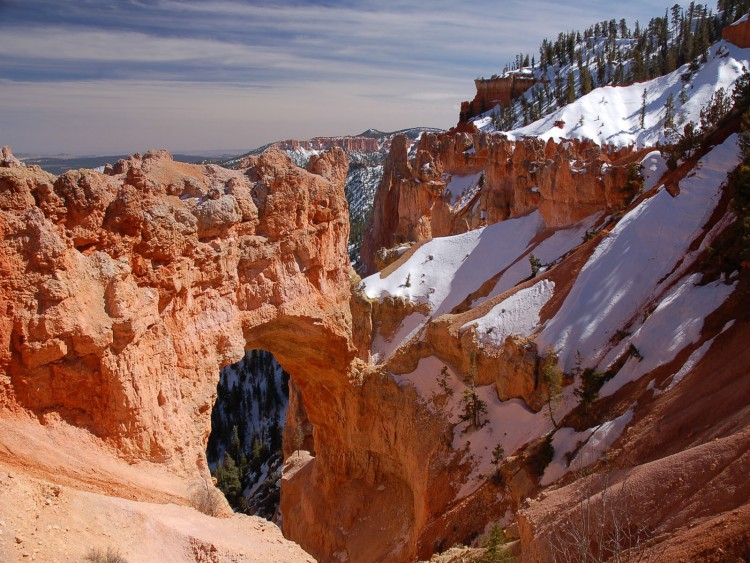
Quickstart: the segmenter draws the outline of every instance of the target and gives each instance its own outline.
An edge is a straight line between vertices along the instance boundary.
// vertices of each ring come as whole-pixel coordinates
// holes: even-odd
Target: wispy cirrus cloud
[[[135,151],[154,140],[173,149],[255,146],[281,137],[354,132],[371,127],[395,129],[419,124],[447,127],[455,123],[458,102],[473,95],[473,77],[496,73],[519,52],[535,53],[542,38],[605,19],[645,20],[662,12],[646,2],[584,1],[572,6],[544,0],[451,2],[440,0],[427,4],[412,1],[354,2],[265,2],[169,0],[72,1],[0,0],[0,92],[2,141],[18,145],[18,150],[98,150]],[[110,115],[124,116],[116,135],[107,140]],[[80,132],[74,140],[64,132],[76,122]],[[217,126],[206,126],[207,115]],[[207,134],[219,128],[223,134]],[[158,131],[148,123],[159,123]]]

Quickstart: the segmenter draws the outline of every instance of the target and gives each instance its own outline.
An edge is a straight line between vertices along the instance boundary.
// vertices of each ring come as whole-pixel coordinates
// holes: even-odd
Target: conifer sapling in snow
[[[557,355],[550,350],[544,359],[540,371],[540,382],[545,386],[544,400],[548,408],[548,415],[553,425],[556,429],[559,427],[554,414],[555,407],[562,397],[562,372],[557,366]]]
[[[477,394],[474,376],[476,368],[475,354],[471,356],[471,367],[466,379],[467,387],[464,391],[462,400],[463,406],[463,411],[459,419],[469,422],[467,429],[472,428],[477,429],[482,427],[486,422],[482,417],[487,411],[487,404]]]
[[[445,365],[441,370],[440,375],[438,378],[438,384],[442,391],[449,396],[452,397],[454,393],[454,391],[448,382],[448,371]]]

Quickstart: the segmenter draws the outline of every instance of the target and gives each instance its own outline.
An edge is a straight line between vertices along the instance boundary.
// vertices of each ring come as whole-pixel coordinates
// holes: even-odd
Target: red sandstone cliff
[[[482,78],[475,79],[476,94],[473,100],[462,102],[459,123],[465,123],[471,118],[490,110],[498,105],[507,106],[514,100],[535,84],[537,80],[533,76],[519,73],[510,73],[503,76],[486,79]]]
[[[38,417],[44,428],[79,429],[133,464],[156,463],[184,483],[182,502],[190,481],[207,477],[205,450],[219,369],[239,359],[247,348],[269,349],[292,376],[296,391],[288,428],[303,420],[313,426],[310,446],[316,456],[286,471],[281,503],[285,534],[322,560],[334,560],[344,553],[353,561],[406,560],[435,549],[421,538],[424,527],[452,501],[456,486],[445,466],[453,463],[444,423],[435,423],[412,394],[405,393],[378,368],[358,360],[354,353],[369,357],[371,303],[351,297],[347,251],[348,219],[343,191],[347,162],[342,150],[337,149],[311,160],[307,172],[295,167],[285,155],[275,150],[247,160],[245,169],[235,170],[175,163],[166,152],[151,152],[118,162],[105,175],[83,169],[55,177],[33,167],[0,168],[0,310],[0,415]],[[118,472],[108,474],[107,490],[144,499],[140,487]],[[33,452],[12,447],[2,461],[21,468],[41,464]],[[46,478],[74,483],[81,478],[67,460]]]
[[[431,321],[414,338],[394,342],[395,354],[380,364],[371,357],[374,339],[394,339],[407,315],[427,314],[423,305],[396,298],[373,300],[351,287],[346,249],[348,223],[343,190],[347,161],[339,149],[312,159],[306,172],[294,166],[285,155],[273,151],[247,161],[241,171],[174,163],[167,153],[150,153],[117,163],[107,175],[78,170],[56,178],[33,167],[0,168],[0,335],[0,423],[7,428],[31,428],[12,438],[12,432],[2,432],[0,462],[17,468],[34,466],[39,440],[23,440],[45,431],[74,444],[103,441],[129,462],[171,473],[170,489],[123,470],[107,474],[84,475],[58,450],[46,465],[47,477],[98,488],[105,480],[108,493],[155,501],[184,500],[184,492],[173,492],[181,481],[206,474],[204,449],[219,368],[238,359],[247,347],[271,350],[294,379],[287,434],[303,421],[314,429],[305,444],[315,455],[293,454],[288,443],[281,502],[284,533],[323,561],[409,561],[475,538],[488,523],[518,513],[523,546],[530,558],[545,553],[544,536],[559,525],[553,507],[576,504],[583,482],[565,496],[541,494],[525,508],[524,501],[541,491],[529,461],[536,443],[525,445],[503,465],[499,480],[483,475],[476,491],[460,494],[472,469],[471,455],[454,447],[455,429],[440,407],[445,398],[425,395],[397,378],[414,370],[422,359],[434,357],[463,375],[471,369],[470,356],[476,355],[476,384],[493,387],[496,399],[522,401],[525,412],[542,408],[545,385],[539,382],[539,351],[530,339],[510,337],[497,347],[480,344],[475,328],[464,329],[491,308],[540,280],[528,280],[475,306],[472,299],[488,295],[491,280],[458,306]],[[423,139],[415,165],[406,159],[406,140],[396,138],[375,212],[388,230],[426,237],[481,220],[476,200],[503,203],[486,210],[490,223],[538,206],[545,223],[563,225],[587,214],[622,204],[621,188],[628,156],[581,144],[510,143],[463,133]],[[734,297],[708,321],[704,339],[715,338],[718,347],[696,373],[723,372],[711,389],[729,406],[711,416],[711,400],[700,399],[703,379],[692,372],[680,392],[657,400],[645,380],[625,388],[600,407],[619,413],[637,400],[633,448],[616,446],[609,459],[666,500],[660,477],[683,458],[717,474],[706,482],[715,490],[734,487],[736,501],[716,501],[704,515],[701,490],[674,479],[683,499],[662,509],[671,550],[705,514],[741,539],[748,529],[731,518],[746,513],[748,492],[736,485],[747,447],[746,385],[730,387],[744,367],[741,347],[748,320],[732,312],[747,310],[746,272]],[[559,308],[587,260],[608,234],[605,230],[542,276],[556,288],[541,324]],[[474,174],[485,171],[485,183],[463,211],[444,201],[445,174]],[[727,252],[729,243],[706,234],[726,227],[726,198],[690,248]],[[646,432],[653,421],[662,421],[670,430],[654,439]],[[666,460],[651,444],[674,445],[676,458]],[[695,419],[716,423],[689,434]],[[540,188],[523,196],[515,182]],[[661,387],[673,371],[655,371]],[[689,162],[676,172],[680,180],[691,173]],[[683,265],[698,272],[711,266],[697,262]],[[410,260],[408,252],[393,267]]]
[[[375,254],[382,248],[390,248],[401,243],[460,233],[484,224],[491,224],[539,209],[548,227],[557,228],[568,226],[597,211],[610,210],[623,205],[632,196],[623,189],[629,166],[638,155],[626,149],[607,149],[587,141],[571,141],[560,144],[530,138],[520,141],[509,141],[498,135],[454,130],[446,133],[424,135],[420,140],[414,161],[410,163],[403,141],[394,140],[376,196],[370,228],[361,253],[365,271],[374,272]],[[460,200],[447,189],[453,178],[477,177]]]
[[[722,39],[730,42],[742,48],[746,48],[750,47],[750,17],[747,15],[742,18],[733,24],[723,28],[722,33]]]

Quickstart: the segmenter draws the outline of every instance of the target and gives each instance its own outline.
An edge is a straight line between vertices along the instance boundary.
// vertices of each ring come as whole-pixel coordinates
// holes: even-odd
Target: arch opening
[[[298,449],[313,450],[312,437],[312,425],[308,422],[290,377],[271,352],[261,349],[252,349],[238,362],[221,369],[216,396],[211,415],[211,428],[206,450],[209,468],[218,488],[223,492],[233,510],[267,519],[279,523],[280,482],[285,450],[289,452]],[[292,410],[292,428],[286,433],[287,410]]]

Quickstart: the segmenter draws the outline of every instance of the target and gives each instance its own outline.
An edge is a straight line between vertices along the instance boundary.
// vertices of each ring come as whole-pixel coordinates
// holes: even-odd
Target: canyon
[[[36,434],[87,436],[87,446],[160,476],[155,486],[140,488],[118,470],[104,473],[108,493],[138,500],[189,504],[189,483],[208,479],[205,450],[219,369],[240,359],[246,349],[268,349],[292,376],[286,438],[298,427],[310,430],[301,453],[286,439],[281,504],[284,534],[320,560],[409,561],[473,538],[489,522],[517,512],[524,553],[533,553],[554,522],[547,507],[553,502],[574,502],[577,480],[523,508],[541,486],[528,461],[531,445],[508,451],[500,484],[478,473],[464,450],[456,447],[455,422],[441,411],[452,399],[426,395],[420,384],[404,384],[437,358],[430,380],[445,366],[456,379],[475,368],[477,384],[497,394],[502,405],[521,401],[533,412],[544,408],[545,386],[538,381],[538,361],[545,352],[527,339],[512,337],[491,346],[470,326],[498,304],[544,280],[554,284],[556,297],[543,317],[550,319],[611,224],[586,224],[598,234],[549,272],[493,296],[487,282],[454,306],[438,307],[401,297],[374,298],[351,270],[346,253],[348,218],[343,190],[347,161],[342,151],[337,149],[312,158],[305,172],[278,151],[269,151],[236,170],[176,163],[164,151],[133,156],[103,173],[72,171],[57,178],[34,168],[18,166],[7,152],[2,177],[3,291],[2,419]],[[532,219],[535,248],[590,216],[627,207],[621,191],[629,162],[644,159],[639,151],[608,152],[583,144],[492,141],[479,132],[425,135],[413,163],[404,160],[396,138],[375,210],[393,189],[387,178],[403,177],[398,187],[425,193],[448,218],[434,223],[425,204],[399,210],[398,217],[428,226],[423,237],[376,278],[388,279],[429,245],[435,233],[461,237],[481,232],[477,211],[451,223],[444,181],[405,180],[407,171],[436,168],[435,178],[485,172],[485,185],[476,196],[507,201],[486,219],[489,229]],[[747,438],[739,388],[721,416],[723,433],[708,423],[666,461],[655,455],[654,435],[645,429],[607,463],[625,463],[649,483],[673,464],[710,463],[715,477],[704,486],[729,486],[744,461]],[[741,318],[724,334],[726,311],[711,323],[723,350],[699,365],[740,381],[745,352],[737,347],[747,326]],[[102,483],[82,485],[80,471],[34,461],[35,452],[8,448],[0,460],[5,466],[35,466],[35,477],[101,493]],[[641,384],[606,401],[617,413],[637,395],[643,406],[636,419],[645,426],[656,408],[686,416],[683,395],[652,401],[642,395],[652,393]],[[668,547],[678,546],[697,516],[697,505],[682,501],[661,514],[671,525]],[[736,491],[737,514],[718,504],[713,522],[736,531],[746,496]],[[404,321],[433,314],[417,338],[404,338]],[[504,168],[515,161],[532,171],[510,186]],[[743,310],[745,273],[734,296],[721,310]],[[584,153],[589,159],[578,183],[564,180]],[[683,476],[684,498],[701,498],[703,490]],[[710,420],[705,400],[689,408],[698,419]],[[685,393],[700,393],[700,378],[691,377]],[[676,440],[677,428],[660,432],[660,440]],[[714,453],[704,457],[693,451],[703,447]],[[721,226],[718,211],[711,223]]]
[[[424,560],[457,544],[476,545],[495,525],[505,530],[508,551],[523,561],[576,560],[576,549],[593,541],[582,523],[595,519],[611,542],[607,554],[701,561],[747,559],[750,554],[750,380],[747,376],[750,282],[730,181],[743,159],[740,114],[731,111],[706,132],[690,154],[670,162],[660,149],[630,141],[631,123],[622,128],[623,143],[557,137],[592,105],[639,100],[642,83],[582,97],[540,123],[535,135],[493,134],[478,119],[442,133],[425,131],[413,148],[405,135],[393,136],[361,255],[364,280],[352,268],[349,253],[350,218],[345,190],[350,163],[342,146],[291,143],[242,158],[229,167],[176,163],[166,150],[136,154],[103,170],[75,170],[56,176],[19,162],[5,146],[0,163],[0,540],[3,560],[80,560],[89,548],[115,547],[134,560],[217,561],[253,560],[367,562]],[[242,359],[248,350],[267,350],[290,375],[280,506],[282,533],[260,520],[233,513],[211,484],[206,451],[220,370]],[[748,54],[721,44],[693,81],[717,75],[738,81]],[[648,86],[664,97],[681,89],[680,70]],[[662,131],[660,104],[654,104],[643,138]],[[283,150],[311,151],[302,169]],[[349,150],[371,149],[370,141],[352,141]],[[679,110],[698,113],[687,101]]]

